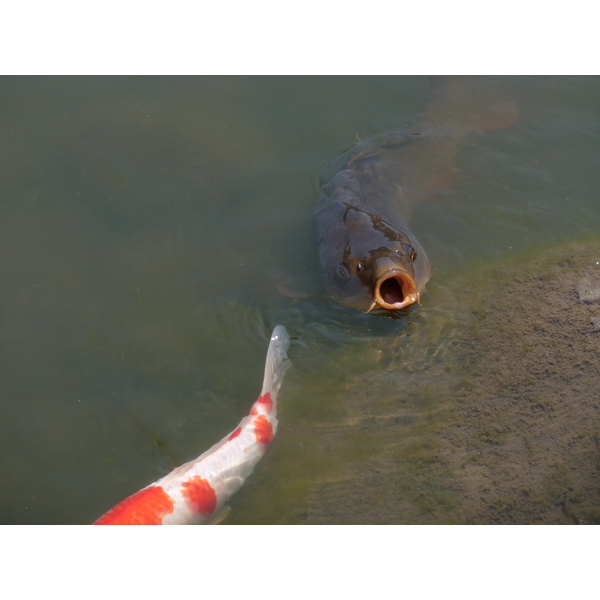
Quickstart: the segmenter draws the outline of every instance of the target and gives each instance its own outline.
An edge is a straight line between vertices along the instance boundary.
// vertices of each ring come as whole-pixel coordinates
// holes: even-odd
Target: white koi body
[[[93,524],[196,524],[214,521],[220,514],[227,500],[238,491],[266,451],[277,430],[276,407],[277,394],[286,370],[290,366],[286,352],[289,346],[289,337],[284,327],[280,325],[274,329],[267,354],[262,392],[250,412],[239,424],[235,430],[196,459],[182,465],[164,477],[121,502]]]

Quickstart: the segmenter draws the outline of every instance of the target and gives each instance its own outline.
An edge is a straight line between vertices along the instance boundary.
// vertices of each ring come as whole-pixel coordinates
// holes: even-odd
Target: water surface
[[[260,392],[264,356],[270,329],[282,322],[296,339],[289,353],[293,363],[281,391],[280,432],[255,473],[233,502],[229,523],[374,522],[468,522],[472,500],[444,445],[474,373],[460,357],[473,336],[470,303],[488,288],[486,264],[508,265],[516,255],[525,262],[577,239],[593,240],[600,230],[597,190],[600,182],[600,78],[516,77],[495,82],[518,104],[521,119],[511,128],[468,136],[457,159],[458,176],[449,188],[418,207],[411,226],[430,257],[433,277],[422,304],[398,319],[358,314],[321,296],[312,215],[318,196],[317,175],[338,150],[356,139],[405,127],[426,104],[430,80],[421,77],[13,78],[0,78],[0,330],[2,418],[0,422],[1,523],[90,523],[117,502],[208,448],[236,425]],[[547,509],[570,486],[563,471],[548,468],[538,511],[526,517],[506,508],[503,522],[573,522],[567,510],[555,515]],[[598,502],[596,466],[598,418],[592,407],[580,471],[590,476],[578,500],[587,507]],[[490,423],[476,426],[472,441],[497,450],[506,442]],[[483,508],[474,521],[497,522],[491,501],[488,518]],[[525,388],[517,388],[515,398],[525,398]],[[598,368],[593,351],[589,371]]]

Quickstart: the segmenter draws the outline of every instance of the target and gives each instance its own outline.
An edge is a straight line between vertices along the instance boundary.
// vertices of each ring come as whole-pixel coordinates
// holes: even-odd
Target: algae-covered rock
[[[362,340],[353,338],[331,353],[331,387],[315,386],[313,405],[327,407],[313,414],[301,408],[307,400],[294,396],[294,380],[302,366],[291,372],[282,400],[280,430],[265,467],[248,483],[249,493],[236,504],[233,521],[326,524],[389,524],[600,523],[600,341],[597,304],[582,303],[575,287],[582,278],[593,274],[600,251],[600,238],[543,248],[491,263],[480,263],[437,279],[418,316],[403,324],[401,335],[382,332]],[[374,328],[382,317],[371,317]]]
[[[600,400],[600,338],[597,334],[598,325],[597,306],[589,304],[598,289],[595,277],[600,241],[596,239],[550,248],[482,269],[480,276],[485,283],[469,297],[471,315],[484,312],[484,318],[472,320],[465,332],[465,352],[463,359],[469,366],[473,388],[456,407],[457,424],[441,430],[440,459],[450,466],[462,495],[460,507],[464,523],[600,523]],[[492,444],[480,432],[483,423],[489,423],[503,435]]]

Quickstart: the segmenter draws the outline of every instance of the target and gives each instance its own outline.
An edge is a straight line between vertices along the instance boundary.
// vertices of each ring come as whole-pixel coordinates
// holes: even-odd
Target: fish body
[[[430,275],[430,266],[425,252],[407,224],[414,207],[437,190],[447,188],[454,176],[453,158],[459,150],[459,142],[469,131],[492,129],[509,125],[516,119],[516,110],[513,103],[490,99],[490,91],[476,78],[442,77],[435,79],[429,104],[414,128],[407,132],[385,134],[354,144],[337,157],[323,172],[320,180],[321,196],[315,212],[315,220],[319,243],[319,258],[326,291],[340,303],[367,312],[376,307],[386,310],[399,310],[418,302]],[[484,115],[481,111],[481,105],[487,106]]]
[[[248,414],[232,432],[197,458],[180,466],[166,476],[129,497],[110,510],[93,524],[136,524],[141,525],[164,524],[196,524],[216,522],[222,516],[227,500],[238,491],[266,451],[277,430],[276,408],[278,391],[285,373],[290,364],[287,355],[289,337],[284,327],[280,325],[274,329],[267,353],[262,392]]]

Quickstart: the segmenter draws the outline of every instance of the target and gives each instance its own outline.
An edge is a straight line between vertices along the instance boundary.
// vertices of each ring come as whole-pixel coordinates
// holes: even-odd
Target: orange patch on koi
[[[237,437],[241,434],[241,428],[238,427],[234,432],[232,432],[228,438],[228,441],[230,441]]]
[[[273,434],[272,425],[264,415],[259,415],[254,422],[255,435],[257,439],[257,441],[267,446],[273,439]]]
[[[271,397],[269,392],[266,393],[266,394],[262,396],[258,399],[258,403],[264,405],[267,411],[271,413],[272,407],[272,402]]]
[[[162,518],[174,511],[174,502],[168,494],[159,486],[153,486],[144,489],[134,494],[120,503],[93,524],[102,525],[158,525],[162,523]]]
[[[195,476],[181,484],[181,492],[189,508],[195,512],[205,516],[210,514],[216,509],[217,500],[215,491],[208,481],[198,476]]]

